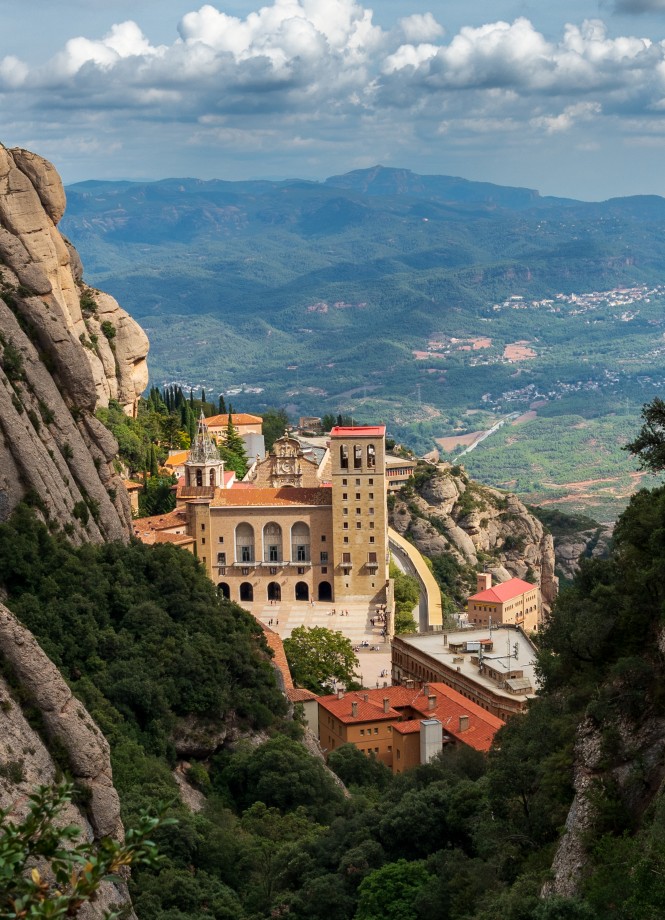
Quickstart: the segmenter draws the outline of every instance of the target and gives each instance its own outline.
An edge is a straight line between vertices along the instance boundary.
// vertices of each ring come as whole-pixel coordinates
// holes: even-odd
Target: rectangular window
[[[362,509],[360,508],[356,508],[356,515],[360,515]]]
[[[322,566],[321,571],[322,574],[327,574],[327,568],[326,566]]]
[[[321,535],[321,542],[326,542],[326,535]]]
[[[343,522],[343,528],[344,530],[348,530],[348,522],[344,521],[346,522]]]
[[[370,529],[374,529],[374,525],[375,526],[373,521],[370,521],[369,523],[369,527]]]
[[[204,537],[201,538],[201,543],[202,545],[205,544],[206,540],[206,538]]]
[[[372,492],[370,492],[368,496],[369,499],[372,500],[374,499],[374,493]]]
[[[362,523],[361,521],[357,521],[356,526],[357,529],[361,529],[362,525]]]
[[[201,530],[202,532],[205,531],[205,523],[202,523],[201,526]]]
[[[360,486],[361,482],[360,478],[355,480],[355,485],[358,486]]]
[[[375,537],[373,536],[369,536],[369,542],[370,544],[374,544],[375,542]]]
[[[371,485],[375,484],[374,483],[373,477],[368,479],[368,484]]]
[[[360,735],[363,736],[365,735],[365,731],[364,729],[360,729]]]
[[[345,487],[347,484],[348,480],[345,478],[342,479],[342,483]]]
[[[361,493],[356,493],[355,495],[356,501],[359,501],[361,498]]]
[[[219,543],[224,543],[224,538],[223,536],[219,536]]]
[[[344,508],[343,510],[343,514],[346,515],[348,514],[348,508]]]
[[[349,538],[348,536],[344,536],[343,538],[343,542],[346,544],[350,543],[349,542]]]
[[[328,553],[327,551],[324,551],[320,552],[320,562],[323,563],[327,563],[328,559]]]
[[[342,500],[346,501],[348,498],[348,493],[343,493],[342,496]]]
[[[374,515],[374,507],[370,507],[368,510],[368,512],[370,515]]]
[[[225,565],[226,563],[226,556],[225,552],[219,552],[217,555],[217,564],[220,565]]]
[[[344,552],[343,555],[342,559],[343,563],[351,563],[351,556],[350,552]]]
[[[374,729],[374,733],[375,735],[378,734],[378,727],[375,727]]]

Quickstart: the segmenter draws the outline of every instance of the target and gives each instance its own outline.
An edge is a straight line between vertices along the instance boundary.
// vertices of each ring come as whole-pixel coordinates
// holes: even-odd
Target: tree
[[[28,815],[18,823],[9,820],[7,811],[0,812],[0,915],[6,920],[24,918],[54,920],[75,917],[84,904],[94,899],[101,883],[110,876],[117,876],[123,867],[134,865],[156,867],[158,860],[156,845],[149,837],[159,825],[173,822],[143,815],[136,829],[127,831],[124,844],[106,837],[98,843],[76,843],[82,832],[77,826],[59,826],[58,817],[64,806],[72,798],[72,787],[65,784],[56,787],[40,786],[30,798]],[[107,916],[117,917],[116,913]]]
[[[420,596],[420,586],[417,579],[400,571],[392,561],[390,567],[390,576],[394,582],[395,624],[395,633],[415,632],[416,626],[412,612],[418,603]]]
[[[218,409],[219,414],[226,414],[226,407],[224,398],[223,394],[219,394]]]
[[[263,421],[262,428],[265,444],[266,451],[270,451],[275,441],[279,438],[283,436],[289,424],[289,418],[284,408],[279,409],[268,409],[262,416]]]
[[[640,467],[655,473],[665,470],[665,400],[657,396],[652,402],[643,406],[641,414],[644,423],[637,437],[623,448],[638,458]]]
[[[416,920],[421,915],[416,906],[417,897],[420,891],[435,881],[422,862],[409,862],[403,858],[373,872],[364,879],[359,888],[359,900],[355,920]]]
[[[290,637],[284,641],[284,647],[291,672],[296,683],[316,693],[323,693],[330,689],[333,679],[347,686],[355,680],[358,663],[350,640],[338,631],[333,631],[324,627],[310,627],[301,626],[295,628]]]

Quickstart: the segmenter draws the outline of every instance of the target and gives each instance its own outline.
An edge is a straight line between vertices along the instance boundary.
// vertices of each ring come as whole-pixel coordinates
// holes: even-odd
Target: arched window
[[[357,444],[354,448],[354,469],[361,469],[362,465],[362,448]]]
[[[254,562],[255,558],[254,547],[254,532],[252,526],[247,523],[240,523],[236,529],[236,561],[242,563]]]
[[[201,469],[197,469],[196,472],[196,485],[200,488],[203,484],[203,474]]]
[[[223,582],[219,582],[217,589],[219,595],[226,599],[230,599],[230,588],[228,583]]]
[[[304,522],[299,522],[293,525],[291,532],[292,553],[291,558],[292,562],[310,562],[310,530],[308,525]]]
[[[348,469],[349,463],[349,453],[347,445],[340,445],[340,467],[343,469]]]
[[[282,530],[280,525],[275,522],[271,522],[266,524],[263,530],[263,562],[276,563],[282,562],[283,558],[282,547]]]
[[[309,601],[309,589],[307,583],[301,581],[296,583],[295,588],[295,597],[296,601]]]
[[[247,582],[243,582],[240,586],[240,601],[253,601],[253,587],[251,583]]]
[[[281,587],[279,583],[275,582],[269,582],[267,589],[267,594],[268,600],[275,601],[281,601]]]

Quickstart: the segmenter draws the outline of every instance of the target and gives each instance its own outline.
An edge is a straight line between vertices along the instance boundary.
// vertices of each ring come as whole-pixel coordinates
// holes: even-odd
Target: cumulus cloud
[[[154,45],[133,20],[116,24],[102,37],[73,36],[49,61],[32,68],[11,55],[0,60],[0,114],[20,109],[35,125],[46,111],[76,132],[82,126],[98,125],[115,142],[127,125],[139,133],[158,123],[194,147],[302,150],[364,144],[379,151],[438,145],[443,135],[449,141],[491,134],[528,134],[545,138],[581,130],[607,118],[660,117],[665,98],[665,42],[629,35],[611,36],[601,19],[565,25],[558,39],[544,36],[526,17],[463,27],[449,36],[431,12],[418,12],[399,20],[390,30],[374,24],[372,12],[356,0],[275,0],[244,17],[233,16],[208,3],[184,15],[170,45]],[[618,0],[624,8],[665,8],[665,0]],[[113,110],[113,122],[104,115]]]

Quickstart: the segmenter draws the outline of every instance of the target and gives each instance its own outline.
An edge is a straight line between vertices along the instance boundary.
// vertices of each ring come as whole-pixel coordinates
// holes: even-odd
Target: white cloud
[[[428,12],[424,14],[414,14],[408,17],[403,18],[399,21],[399,25],[405,40],[409,43],[422,43],[431,41],[444,35],[444,30],[431,13]]]

